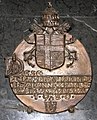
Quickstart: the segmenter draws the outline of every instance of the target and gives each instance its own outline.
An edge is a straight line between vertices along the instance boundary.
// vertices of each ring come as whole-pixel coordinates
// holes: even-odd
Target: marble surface
[[[7,78],[5,78],[5,65],[4,60],[7,56],[11,56],[16,47],[22,40],[26,35],[31,33],[28,30],[33,20],[34,17],[39,17],[39,16],[42,10],[43,11],[47,4],[47,0],[13,0],[0,0],[0,120],[46,120],[44,119],[51,120],[97,120],[97,54],[97,15],[97,1],[95,0],[65,0],[52,0],[52,2],[54,6],[59,12],[63,21],[65,20],[70,24],[72,28],[69,32],[71,34],[80,40],[85,47],[88,53],[91,60],[93,72],[93,80],[90,91],[88,93],[84,99],[75,107],[77,108],[75,112],[76,113],[71,113],[65,112],[58,114],[51,114],[53,115],[39,113],[34,111],[33,113],[29,114],[27,113],[25,108],[15,97],[12,92],[10,88],[9,83]]]

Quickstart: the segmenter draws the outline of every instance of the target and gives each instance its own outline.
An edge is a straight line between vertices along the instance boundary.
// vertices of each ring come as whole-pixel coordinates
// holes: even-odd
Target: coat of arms
[[[71,41],[67,41],[65,35],[66,37],[65,32],[70,29],[70,28],[69,24],[64,22],[65,23],[59,24],[59,16],[57,11],[52,7],[51,3],[49,3],[49,5],[45,10],[43,13],[42,20],[42,24],[38,24],[38,23],[35,18],[34,20],[34,24],[32,25],[32,29],[34,32],[34,37],[33,35],[34,41],[32,43],[34,46],[31,50],[24,53],[24,58],[28,63],[29,64],[29,61],[32,59],[32,56],[35,57],[36,62],[39,67],[45,69],[49,70],[50,71],[56,69],[60,67],[62,67],[62,64],[63,66],[65,62],[65,58],[68,58],[70,62],[67,66],[68,67],[70,67],[74,62],[77,58],[77,54],[75,50],[70,51],[65,45],[72,44],[75,40],[75,38],[71,38]],[[28,41],[26,42],[31,44],[29,41],[29,37],[25,40]],[[66,54],[65,55],[65,50],[68,53]],[[33,66],[31,62],[30,64],[32,66],[33,68]]]

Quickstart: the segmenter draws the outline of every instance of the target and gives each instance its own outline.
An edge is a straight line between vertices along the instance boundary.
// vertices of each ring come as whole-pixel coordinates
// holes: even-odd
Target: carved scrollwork
[[[77,60],[77,51],[73,50],[74,51],[70,51],[66,46],[65,50],[67,51],[67,56],[64,57],[66,58],[71,62],[66,64],[68,65],[66,66],[67,68],[72,67],[73,63],[74,65],[75,60]]]
[[[28,65],[32,67],[32,69],[35,65],[30,62],[30,60],[34,59],[32,58],[36,56],[34,55],[35,47],[31,47],[33,48],[29,51],[24,52],[24,61],[28,63]]]

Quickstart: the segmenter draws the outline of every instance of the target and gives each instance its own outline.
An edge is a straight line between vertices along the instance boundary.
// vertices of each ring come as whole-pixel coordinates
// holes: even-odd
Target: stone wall
[[[51,120],[97,120],[97,69],[97,54],[96,56],[97,50],[97,0],[0,0],[0,120],[46,120],[44,119]],[[27,31],[32,23],[33,23],[33,18],[38,17],[40,17],[42,11],[46,8],[47,4],[47,1],[52,1],[53,6],[58,10],[62,19],[67,21],[71,24],[72,28],[70,32],[68,32],[77,38],[82,42],[86,49],[88,53],[91,60],[93,72],[93,80],[90,91],[88,93],[84,99],[76,106],[77,108],[75,112],[76,113],[71,113],[65,112],[58,114],[51,115],[49,114],[45,114],[39,113],[34,111],[33,113],[29,114],[25,111],[27,111],[25,107],[19,102],[13,94],[10,88],[8,79],[6,78],[5,77],[5,65],[4,60],[7,56],[11,56],[17,45],[22,41],[23,37],[30,33]]]

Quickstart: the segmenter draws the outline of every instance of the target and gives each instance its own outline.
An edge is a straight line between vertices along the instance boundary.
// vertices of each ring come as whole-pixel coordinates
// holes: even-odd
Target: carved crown
[[[42,16],[43,26],[46,27],[55,27],[59,26],[59,15],[57,11],[53,8],[51,2],[48,2],[48,7],[43,11]]]

